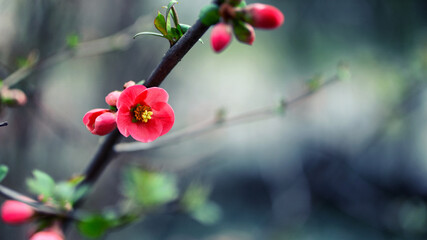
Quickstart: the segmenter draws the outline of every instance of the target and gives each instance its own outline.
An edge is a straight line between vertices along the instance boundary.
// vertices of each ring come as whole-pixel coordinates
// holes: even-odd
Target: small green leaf
[[[65,207],[66,203],[71,203],[74,199],[74,186],[67,182],[61,182],[57,184],[54,189],[53,199],[60,205],[58,206]]]
[[[145,82],[145,80],[142,80],[138,82],[137,81],[136,85],[143,85]]]
[[[170,14],[174,14],[172,13],[171,12],[171,8],[177,3],[179,2],[175,0],[171,0],[168,5],[167,7],[166,14],[166,29],[168,29],[169,30],[171,26],[170,25],[170,20],[169,18]],[[176,17],[175,19],[176,16],[172,16],[173,20],[175,21]],[[180,23],[175,22],[175,25],[177,25]],[[179,40],[179,37],[178,38]]]
[[[74,191],[73,196],[71,202],[73,204],[80,199],[89,191],[90,187],[88,186],[81,186],[77,188]]]
[[[208,202],[201,206],[193,212],[191,213],[192,217],[199,221],[200,222],[207,225],[211,225],[214,224],[220,220],[222,216],[222,212],[220,207],[216,204],[212,202]]]
[[[176,28],[171,28],[170,33],[170,37],[171,35],[173,39],[178,40],[180,39],[181,35],[178,29]]]
[[[321,74],[318,74],[316,75],[310,79],[308,79],[306,83],[310,91],[317,91],[320,87],[322,83],[323,78]]]
[[[179,24],[184,35],[188,30],[190,27],[191,29],[191,26],[186,24]]]
[[[66,43],[68,47],[72,48],[76,48],[78,45],[80,41],[79,38],[80,37],[76,34],[71,34],[66,37]]]
[[[219,22],[220,18],[219,11],[219,7],[215,4],[210,4],[201,9],[199,16],[199,17],[201,21],[204,25],[209,26],[213,25]]]
[[[54,190],[55,186],[55,181],[47,174],[43,172],[38,170],[34,170],[33,172],[34,178],[28,179],[27,180],[27,185],[30,191],[35,194],[39,195],[43,195],[44,199],[46,199],[52,197],[53,195]]]
[[[72,186],[76,186],[82,182],[85,178],[84,176],[80,175],[76,176],[75,176],[68,180],[67,182],[71,184]]]
[[[19,57],[18,56],[17,61],[18,68],[22,68],[27,67],[30,65],[29,59],[27,58]]]
[[[160,37],[167,39],[164,35],[158,33],[150,32],[142,32],[135,34],[133,38],[135,39],[135,38],[139,36],[146,35]]]
[[[124,194],[129,198],[145,207],[155,207],[164,204],[173,200],[177,198],[178,194],[178,189],[176,185],[176,180],[174,176],[166,174],[146,171],[141,169],[136,168],[132,168],[125,173]]]
[[[5,178],[7,174],[9,169],[8,168],[6,165],[0,165],[0,182]]]
[[[168,34],[165,18],[159,11],[158,14],[154,21],[154,24],[156,28],[157,29],[166,37]]]
[[[103,216],[104,215],[92,215],[85,218],[81,221],[79,222],[77,226],[79,231],[85,236],[91,238],[98,238],[100,237],[113,225],[111,221]]]
[[[186,190],[184,194],[181,199],[180,203],[186,211],[191,212],[192,212],[199,208],[205,204],[208,198],[209,192],[210,194],[210,189],[198,183],[192,183]]]
[[[241,8],[245,7],[247,5],[245,0],[243,0],[240,2],[241,3],[236,6],[236,7]]]

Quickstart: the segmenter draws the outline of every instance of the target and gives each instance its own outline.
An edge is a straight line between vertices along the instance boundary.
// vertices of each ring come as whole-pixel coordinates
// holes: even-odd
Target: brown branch
[[[213,119],[197,125],[193,125],[187,128],[172,133],[165,136],[154,142],[148,143],[143,143],[137,142],[117,144],[114,149],[117,153],[142,151],[159,148],[184,140],[192,139],[205,133],[224,127],[261,120],[279,115],[280,111],[283,111],[304,99],[312,95],[330,84],[338,81],[339,77],[334,77],[324,82],[317,90],[307,90],[291,100],[283,102],[280,106],[273,106],[249,111],[232,117],[221,119]]]
[[[71,213],[63,211],[60,211],[54,208],[45,205],[29,197],[15,191],[2,185],[0,185],[0,195],[7,199],[9,199],[21,202],[26,204],[34,208],[37,213],[40,214],[47,216],[55,216],[59,218],[78,220],[76,211],[71,214]],[[81,214],[80,212],[79,215]]]
[[[152,73],[148,79],[144,84],[147,87],[155,87],[160,85],[171,71],[185,55],[197,42],[208,29],[209,27],[204,25],[198,20],[179,41],[174,46],[169,49],[160,63]],[[92,186],[112,159],[115,153],[113,149],[114,146],[119,139],[121,135],[117,129],[116,129],[106,137],[105,141],[103,142],[95,156],[83,174],[85,178],[79,186]],[[83,198],[76,203],[75,207],[78,208],[83,201]]]

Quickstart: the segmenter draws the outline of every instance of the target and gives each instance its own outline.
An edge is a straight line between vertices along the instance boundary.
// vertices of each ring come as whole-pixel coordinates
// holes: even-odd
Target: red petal
[[[128,130],[130,134],[135,140],[143,142],[151,142],[158,138],[161,134],[162,130],[162,126],[161,122],[152,119],[145,123],[132,123],[134,124],[128,126]]]
[[[134,104],[138,103],[143,104],[145,104],[149,106],[153,105],[159,102],[167,102],[169,97],[168,93],[163,89],[161,88],[156,87],[152,87],[147,89],[140,94],[135,100]]]
[[[172,108],[169,104],[165,103],[158,103],[152,106],[153,113],[152,118],[150,121],[154,121],[159,122],[162,126],[162,131],[159,136],[161,136],[167,133],[172,127],[174,123],[175,118],[174,117],[174,112]]]
[[[136,97],[142,93],[143,91],[147,89],[145,86],[141,85],[135,85],[127,88],[121,93],[119,98],[117,101],[117,108],[121,108],[122,106],[130,109],[135,103],[135,101]]]

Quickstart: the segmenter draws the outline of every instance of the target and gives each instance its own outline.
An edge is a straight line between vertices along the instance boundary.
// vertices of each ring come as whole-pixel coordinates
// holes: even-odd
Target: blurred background
[[[109,234],[102,239],[228,240],[283,239],[293,240],[330,239],[427,239],[427,29],[427,2],[422,0],[403,1],[393,0],[306,0],[264,1],[281,9],[286,17],[285,24],[276,31],[257,30],[253,46],[242,45],[235,40],[222,54],[215,54],[209,46],[209,31],[203,38],[205,44],[198,43],[177,66],[162,85],[168,92],[176,115],[176,121],[171,133],[214,118],[219,109],[223,109],[228,117],[276,105],[282,99],[291,99],[306,91],[309,79],[316,78],[325,81],[334,76],[340,63],[349,66],[352,78],[331,84],[287,109],[284,115],[260,117],[257,121],[214,130],[149,151],[120,154],[104,173],[83,208],[99,210],[115,204],[121,196],[120,183],[124,165],[134,164],[161,171],[176,174],[180,183],[200,181],[208,184],[212,190],[210,198],[222,209],[222,218],[214,224],[203,225],[184,214],[159,212],[145,217],[142,221]],[[90,109],[107,107],[104,97],[130,80],[139,81],[148,77],[169,47],[168,41],[154,37],[143,37],[132,41],[133,34],[142,31],[154,31],[153,19],[168,1],[131,0],[94,0],[90,1],[42,0],[0,0],[0,78],[4,79],[37,56],[41,66],[12,87],[25,91],[29,102],[23,107],[1,109],[0,121],[9,121],[9,126],[0,128],[0,163],[9,166],[10,172],[2,184],[28,195],[25,182],[35,168],[63,181],[83,171],[96,151],[101,138],[88,132],[82,122],[83,115]],[[192,25],[196,20],[200,9],[210,1],[181,1],[176,6],[181,22]],[[25,239],[29,228],[25,226],[9,226],[0,223],[0,239]],[[69,51],[74,39],[80,42],[76,51]],[[68,239],[82,239],[73,229]]]

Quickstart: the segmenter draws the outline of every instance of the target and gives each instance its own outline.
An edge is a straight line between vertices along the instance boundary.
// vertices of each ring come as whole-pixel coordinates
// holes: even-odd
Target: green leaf
[[[76,34],[71,34],[66,37],[66,43],[68,47],[72,48],[76,48],[78,45],[80,41],[79,38],[80,37]]]
[[[306,83],[310,91],[317,91],[320,87],[322,83],[323,78],[321,74],[317,74],[319,75],[316,75],[310,79],[307,80]]]
[[[89,191],[90,187],[88,186],[81,186],[77,188],[74,191],[73,196],[71,200],[72,205],[73,204],[80,199]]]
[[[181,199],[180,203],[186,211],[191,212],[192,212],[199,208],[205,204],[208,198],[210,191],[210,189],[203,185],[198,183],[192,183],[186,190]]]
[[[178,194],[178,190],[176,185],[176,179],[171,175],[153,172],[151,172],[136,168],[132,168],[126,172],[125,177],[124,190],[124,194],[129,198],[145,207],[155,207],[164,204],[173,200],[177,198]]]
[[[18,56],[17,61],[18,68],[22,68],[27,67],[30,65],[30,62],[28,58],[19,57]]]
[[[173,39],[178,40],[180,39],[181,35],[181,34],[177,28],[171,28],[170,33],[170,37],[171,35]]]
[[[54,190],[55,186],[55,181],[47,174],[43,172],[38,170],[34,170],[33,172],[34,178],[28,179],[27,180],[27,185],[30,191],[35,194],[39,195],[43,195],[44,199],[46,199],[52,197],[53,195]]]
[[[138,82],[137,81],[136,85],[143,85],[145,82],[145,80],[142,80]]]
[[[7,174],[9,169],[8,168],[6,165],[0,165],[0,182],[5,178]]]
[[[199,221],[200,222],[207,225],[211,225],[214,224],[220,220],[222,216],[222,212],[220,207],[216,204],[212,202],[208,202],[201,206],[191,213],[192,217]]]
[[[79,231],[85,236],[91,238],[98,238],[102,236],[108,229],[114,225],[111,220],[106,218],[102,215],[96,214],[98,215],[92,215],[85,218],[81,221],[79,222],[77,226]]]
[[[236,6],[237,7],[242,8],[246,6],[247,5],[245,0],[243,0],[240,2],[241,3]]]
[[[204,25],[209,26],[213,25],[219,22],[220,18],[219,11],[219,7],[215,4],[210,4],[201,9],[199,16],[199,17],[201,21]]]
[[[133,38],[135,39],[135,38],[139,36],[148,35],[152,36],[161,37],[167,39],[164,35],[158,33],[150,32],[141,32],[136,34],[135,34]]]
[[[184,35],[188,30],[190,27],[191,29],[191,26],[186,24],[179,24]]]
[[[74,194],[75,188],[70,183],[66,182],[60,182],[55,186],[54,190],[53,199],[62,207],[66,207],[64,206],[68,203],[70,203],[70,205],[74,198]]]
[[[168,5],[167,7],[166,14],[166,29],[169,30],[170,30],[171,26],[170,25],[170,20],[169,18],[170,14],[174,14],[173,12],[171,13],[171,8],[177,3],[179,3],[175,0],[171,0]],[[177,19],[176,16],[172,16],[174,22],[177,27],[180,24],[174,21]],[[179,39],[180,35],[178,38]]]
[[[157,29],[166,37],[168,34],[165,18],[159,11],[158,14],[154,21],[154,24],[156,28]]]

